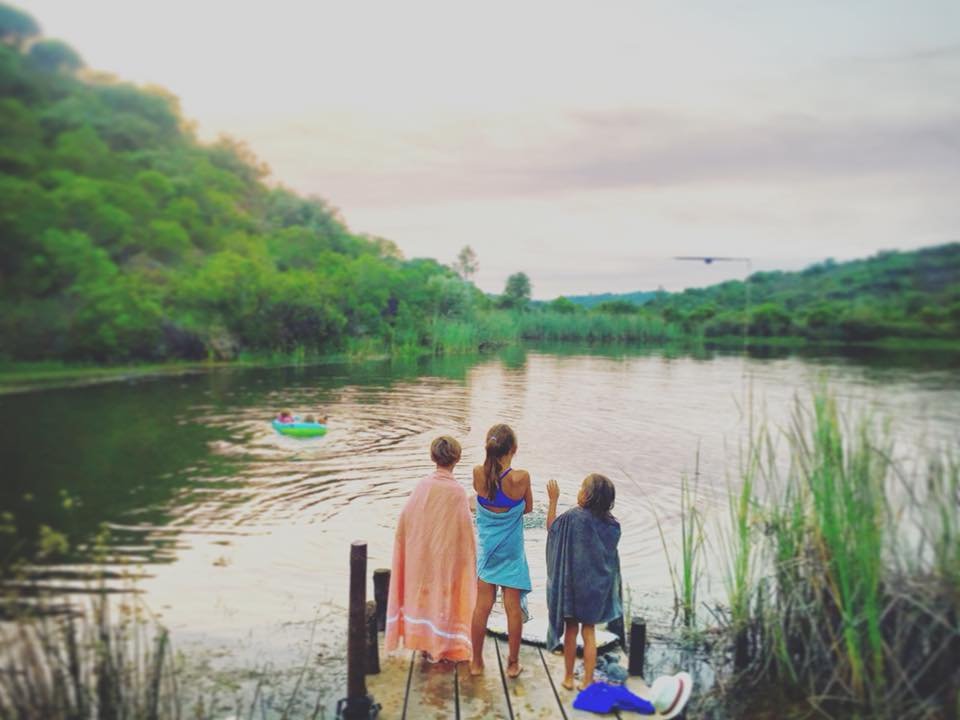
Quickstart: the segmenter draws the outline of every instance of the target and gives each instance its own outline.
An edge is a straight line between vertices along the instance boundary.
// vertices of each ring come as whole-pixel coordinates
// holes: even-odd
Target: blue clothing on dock
[[[525,554],[523,526],[524,504],[519,504],[503,512],[497,513],[478,505],[476,512],[476,520],[478,536],[477,561],[477,574],[480,580],[495,585],[521,590],[521,605],[525,621],[530,618],[527,608],[527,595],[532,588],[528,562]]]
[[[643,714],[654,714],[656,710],[652,703],[636,695],[621,685],[609,685],[597,682],[579,692],[573,703],[575,709],[599,713],[609,713],[617,710],[637,712]]]
[[[620,525],[615,519],[598,517],[588,510],[578,506],[568,510],[556,518],[548,532],[546,549],[547,569],[547,600],[549,616],[547,640],[547,649],[552,650],[562,645],[566,618],[571,618],[580,623],[593,625],[609,622],[622,616],[622,584],[617,546],[621,535]]]

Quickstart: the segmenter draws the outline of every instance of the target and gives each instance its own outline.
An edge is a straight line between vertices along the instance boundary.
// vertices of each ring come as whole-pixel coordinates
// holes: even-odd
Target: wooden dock
[[[488,635],[484,644],[485,673],[471,677],[468,663],[428,662],[420,652],[406,651],[386,655],[383,651],[383,633],[390,572],[382,568],[374,573],[374,594],[377,601],[366,602],[366,543],[357,540],[351,546],[349,623],[347,657],[347,696],[338,704],[337,717],[346,720],[377,718],[384,720],[467,720],[473,719],[528,720],[580,720],[601,715],[572,708],[577,692],[564,689],[561,684],[564,675],[563,656],[526,643],[522,643],[519,658],[523,670],[519,677],[513,679],[506,677],[507,641],[501,637]],[[639,676],[627,679],[626,687],[639,697],[650,697],[649,689]],[[641,652],[632,662],[642,669],[643,627],[636,646]],[[604,717],[622,717],[615,712]],[[631,624],[631,645],[635,641]],[[637,714],[624,712],[625,717]]]
[[[565,690],[561,685],[564,672],[562,655],[551,653],[541,648],[525,644],[521,646],[520,661],[524,669],[517,679],[508,679],[505,674],[507,651],[506,641],[489,635],[484,643],[485,674],[475,677],[469,676],[469,663],[427,662],[419,652],[406,651],[390,655],[380,654],[380,673],[366,677],[368,691],[381,707],[378,717],[384,720],[466,720],[479,719],[518,720],[581,720],[586,718],[621,717],[618,712],[605,715],[573,709],[572,704],[577,692]],[[641,697],[648,697],[648,688],[640,677],[630,677],[625,686]],[[625,711],[623,718],[655,717]]]

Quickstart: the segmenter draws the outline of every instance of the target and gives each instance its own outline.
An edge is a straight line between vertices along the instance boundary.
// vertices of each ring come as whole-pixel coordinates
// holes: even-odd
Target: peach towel
[[[473,526],[466,493],[448,470],[439,468],[416,486],[401,513],[396,532],[389,592],[385,645],[387,651],[396,650],[402,643],[407,649],[427,651],[435,660],[463,661],[471,659],[470,625],[476,599],[476,546]]]

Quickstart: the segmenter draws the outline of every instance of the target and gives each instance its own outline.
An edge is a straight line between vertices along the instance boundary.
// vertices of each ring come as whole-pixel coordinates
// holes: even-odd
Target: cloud
[[[294,185],[323,193],[330,187],[346,203],[356,205],[454,201],[460,199],[527,196],[582,190],[665,188],[693,184],[777,184],[788,186],[831,180],[891,176],[955,181],[960,179],[960,111],[878,118],[827,118],[810,115],[790,115],[742,123],[657,109],[630,108],[606,111],[576,112],[538,120],[534,116],[456,122],[399,130],[348,122],[307,125],[302,120],[279,131],[274,127],[255,139],[256,146],[266,148],[278,175]]]

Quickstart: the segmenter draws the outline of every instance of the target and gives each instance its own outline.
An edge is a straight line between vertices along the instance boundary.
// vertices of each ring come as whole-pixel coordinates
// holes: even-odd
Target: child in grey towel
[[[552,651],[562,643],[564,651],[565,677],[562,684],[568,690],[573,690],[578,631],[583,639],[584,674],[580,690],[593,684],[597,650],[595,632],[595,624],[609,622],[622,616],[620,562],[617,548],[621,534],[620,523],[610,514],[615,498],[615,487],[607,477],[593,472],[585,478],[578,494],[578,505],[557,517],[558,485],[554,479],[547,483],[549,506],[547,520],[547,600],[549,615],[547,646]]]

